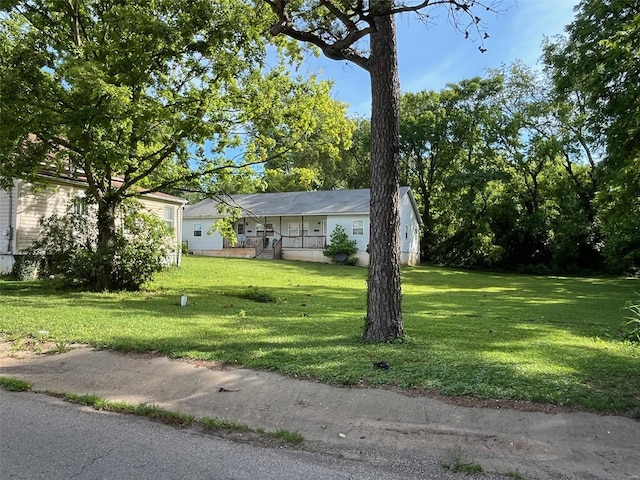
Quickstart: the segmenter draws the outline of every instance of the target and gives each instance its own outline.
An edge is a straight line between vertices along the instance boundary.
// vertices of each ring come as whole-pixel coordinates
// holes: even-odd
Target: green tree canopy
[[[597,171],[601,183],[598,198],[600,206],[603,231],[607,238],[607,257],[618,265],[610,265],[618,269],[640,268],[640,170],[640,52],[640,11],[636,2],[623,0],[582,0],[577,7],[575,19],[566,29],[568,35],[546,42],[544,59],[553,77],[558,93],[567,99],[579,95],[584,101],[584,111],[591,134],[606,146],[606,154]]]
[[[261,11],[240,1],[123,0],[116,2],[101,0],[5,0],[0,5],[0,126],[0,180],[5,187],[18,177],[36,182],[42,168],[87,178],[87,194],[97,205],[98,246],[104,259],[97,289],[111,289],[116,211],[125,199],[172,187],[210,181],[211,176],[238,163],[223,159],[226,149],[243,144],[243,164],[261,162],[295,148],[316,125],[318,111],[327,116],[337,105],[329,97],[329,87],[322,82],[292,78],[283,64],[268,69],[264,30],[269,26]],[[281,48],[286,46],[283,39],[275,39]]]
[[[488,72],[486,78],[475,78],[448,85],[439,92],[428,91],[404,94],[401,100],[400,146],[403,178],[417,192],[424,225],[422,252],[425,259],[456,266],[525,269],[534,271],[594,269],[602,268],[602,241],[596,197],[599,188],[595,172],[597,149],[588,133],[579,98],[568,100],[555,97],[548,78],[519,63]]]

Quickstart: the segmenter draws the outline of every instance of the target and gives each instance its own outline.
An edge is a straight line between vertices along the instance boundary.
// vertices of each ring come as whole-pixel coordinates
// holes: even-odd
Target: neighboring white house
[[[211,256],[279,258],[287,260],[301,260],[319,262],[331,262],[322,252],[336,226],[342,226],[350,238],[356,241],[358,249],[357,256],[359,265],[368,265],[369,259],[367,248],[369,243],[370,193],[368,189],[326,191],[271,193],[223,196],[216,200],[207,199],[193,205],[186,205],[183,216],[183,239],[190,253]],[[415,200],[409,187],[402,187],[400,191],[401,207],[401,264],[414,265],[419,264],[421,220]],[[239,242],[233,246],[213,225],[225,216],[220,209],[221,205],[240,208],[241,218],[232,225]]]
[[[11,272],[15,257],[23,253],[38,237],[40,231],[38,223],[40,218],[58,214],[64,214],[75,198],[84,196],[87,187],[86,183],[76,179],[42,175],[47,184],[47,188],[34,190],[31,184],[18,180],[14,181],[13,187],[8,191],[0,189],[0,274]],[[139,200],[145,209],[163,219],[174,232],[176,249],[169,261],[179,265],[181,260],[182,226],[182,213],[185,200],[173,196],[160,193],[143,195]]]

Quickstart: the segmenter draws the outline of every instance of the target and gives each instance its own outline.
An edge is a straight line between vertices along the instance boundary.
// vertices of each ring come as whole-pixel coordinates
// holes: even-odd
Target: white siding
[[[315,237],[320,243],[325,235],[328,244],[331,234],[337,225],[342,226],[350,239],[356,241],[358,265],[368,265],[369,257],[367,250],[370,240],[370,219],[368,213],[355,214],[311,215],[306,216],[296,215],[269,217],[263,223],[273,223],[274,234],[267,236],[270,245],[273,238],[285,237],[282,244],[282,258],[289,260],[303,260],[321,262],[331,261],[322,255],[323,245],[313,243]],[[412,265],[419,264],[420,244],[420,220],[408,189],[401,199],[401,229],[400,233],[401,247],[401,263]],[[218,215],[212,211],[210,218],[189,218],[184,220],[184,239],[188,242],[190,250],[211,254],[213,250],[222,250],[224,241],[218,232],[207,236]],[[247,240],[262,236],[262,231],[258,232],[257,225],[261,220],[246,218],[240,221],[244,223],[244,236]],[[202,225],[202,237],[193,237],[195,223]],[[304,231],[304,240],[301,236],[293,237],[289,235],[300,235],[300,222]],[[354,231],[354,221],[357,222],[357,231]]]
[[[419,263],[420,249],[420,227],[419,221],[408,191],[401,199],[401,223],[400,227],[401,249],[401,262],[404,264],[415,265]]]
[[[12,271],[14,260],[12,253],[15,247],[14,243],[15,229],[16,189],[14,188],[8,191],[0,190],[0,274],[10,273]]]
[[[5,225],[7,225],[10,223],[9,212],[9,192],[5,190],[0,190],[0,228]]]
[[[20,253],[30,246],[39,236],[40,229],[38,223],[41,217],[49,217],[55,213],[64,215],[70,202],[74,196],[84,195],[84,189],[69,184],[51,183],[46,189],[34,191],[33,186],[27,183],[18,182],[17,192],[18,198],[16,209],[16,253]]]
[[[181,261],[182,227],[182,204],[173,203],[159,198],[149,197],[142,197],[140,202],[145,210],[157,217],[166,221],[168,226],[172,229],[173,239],[173,248],[172,257],[170,260],[172,264],[180,265]],[[170,217],[171,222],[167,221]]]
[[[369,215],[358,215],[356,216],[327,216],[327,242],[329,242],[332,234],[336,226],[341,225],[351,240],[356,240],[358,250],[364,252],[365,252],[369,243],[370,226]],[[363,235],[353,235],[353,220],[362,221],[363,227]]]
[[[47,187],[34,190],[33,185],[18,180],[14,189],[13,210],[13,236],[12,253],[19,254],[31,245],[34,240],[38,239],[40,230],[39,220],[44,217],[48,217],[54,214],[65,214],[72,199],[79,196],[84,196],[86,187],[79,183],[60,180],[50,179]],[[175,251],[170,260],[174,263],[180,263],[180,248],[182,229],[182,204],[179,199],[146,197],[141,200],[143,207],[151,213],[165,219],[165,209],[170,208],[173,214],[173,223],[175,243]],[[1,234],[8,215],[8,196],[6,192],[0,191],[0,232]],[[2,252],[2,241],[0,236],[0,255]]]
[[[182,221],[183,227],[183,239],[187,244],[189,250],[219,250],[223,248],[223,239],[220,232],[211,230],[216,220],[211,218],[204,218],[202,219],[185,219]],[[194,236],[194,227],[196,223],[202,226],[201,232],[202,232],[201,236]]]

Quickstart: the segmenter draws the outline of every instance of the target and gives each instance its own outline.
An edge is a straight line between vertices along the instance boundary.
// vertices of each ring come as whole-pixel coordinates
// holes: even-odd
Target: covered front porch
[[[237,249],[254,249],[254,257],[283,259],[283,251],[314,250],[321,252],[326,247],[326,240],[327,220],[326,216],[301,216],[297,217],[287,216],[288,217],[240,218],[233,226],[238,241],[234,244],[227,238],[223,238],[223,248],[232,250]]]

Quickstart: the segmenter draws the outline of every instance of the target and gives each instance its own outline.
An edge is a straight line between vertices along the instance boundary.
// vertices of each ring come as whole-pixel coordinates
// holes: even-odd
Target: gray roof
[[[251,215],[260,217],[273,216],[328,215],[369,214],[369,207],[370,193],[369,189],[359,189],[355,190],[342,190],[249,194],[222,196],[217,199],[205,199],[193,205],[186,205],[183,218],[221,217],[218,206],[221,201],[231,206],[237,206]],[[401,187],[400,193],[401,197],[408,191],[410,187]]]

